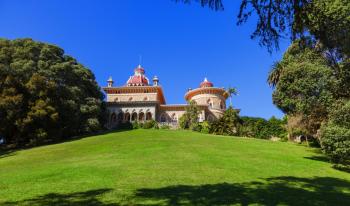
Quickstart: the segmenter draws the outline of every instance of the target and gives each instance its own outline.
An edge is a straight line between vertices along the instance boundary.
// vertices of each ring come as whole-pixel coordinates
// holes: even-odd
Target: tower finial
[[[141,67],[142,61],[142,55],[140,53],[139,58],[139,67]]]

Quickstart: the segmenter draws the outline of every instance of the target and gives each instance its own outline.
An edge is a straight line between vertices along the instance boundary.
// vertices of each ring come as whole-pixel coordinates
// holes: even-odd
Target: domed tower
[[[223,114],[226,108],[226,100],[228,96],[224,88],[222,88],[214,87],[213,83],[209,81],[208,81],[206,77],[202,83],[201,81],[199,88],[193,89],[188,91],[185,95],[186,102],[187,101],[194,101],[199,105],[204,105],[208,106],[208,112],[206,115],[206,120],[212,120],[218,118],[220,118]]]
[[[149,85],[149,81],[147,77],[145,76],[145,72],[144,68],[140,65],[138,65],[138,66],[134,71],[134,75],[129,78],[126,84],[128,86],[147,86]]]

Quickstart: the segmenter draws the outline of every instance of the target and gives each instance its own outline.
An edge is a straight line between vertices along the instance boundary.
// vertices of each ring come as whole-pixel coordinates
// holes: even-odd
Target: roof
[[[145,75],[145,70],[141,65],[137,65],[139,66],[134,69],[134,75],[129,77],[126,84],[128,86],[148,86],[149,84],[149,80]]]

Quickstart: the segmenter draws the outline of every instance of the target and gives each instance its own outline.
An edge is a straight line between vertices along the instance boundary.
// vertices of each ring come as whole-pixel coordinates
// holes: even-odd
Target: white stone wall
[[[215,117],[216,118],[220,118],[223,114],[226,108],[226,99],[222,95],[212,94],[199,94],[192,97],[191,100],[195,100],[198,105],[208,105],[208,108],[210,111]],[[208,120],[208,116],[212,114],[209,114],[207,114],[207,118]]]

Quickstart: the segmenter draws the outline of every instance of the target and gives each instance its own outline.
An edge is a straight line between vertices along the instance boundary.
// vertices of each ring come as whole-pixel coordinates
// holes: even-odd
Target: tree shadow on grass
[[[0,159],[3,158],[11,156],[13,156],[17,153],[13,150],[4,150],[0,148]]]
[[[15,206],[19,205],[24,206],[116,206],[119,204],[113,203],[105,203],[97,198],[105,193],[112,191],[112,189],[98,189],[96,190],[91,190],[83,192],[79,192],[66,194],[51,193],[36,197],[37,198],[30,199],[20,200],[22,201],[6,202],[0,203],[1,206]]]
[[[270,178],[258,182],[238,183],[231,184],[227,183],[200,185],[179,185],[153,189],[140,189],[136,191],[135,198],[146,199],[155,201],[154,205],[214,205],[218,206],[223,205],[248,205],[252,204],[265,205],[291,205],[295,206],[306,205],[334,205],[341,206],[350,205],[350,194],[343,191],[350,188],[350,182],[345,180],[328,177],[302,178],[286,176]]]
[[[316,156],[306,157],[303,158],[313,160],[324,162],[330,163],[330,159],[326,156],[322,155],[314,155]]]

